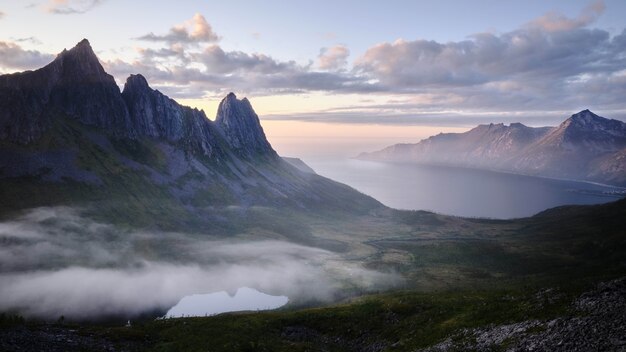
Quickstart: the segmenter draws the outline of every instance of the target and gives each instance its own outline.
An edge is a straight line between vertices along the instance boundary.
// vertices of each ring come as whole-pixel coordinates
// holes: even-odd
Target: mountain
[[[519,123],[513,123],[508,126],[501,124],[480,125],[465,133],[450,133],[433,136],[414,144],[397,144],[372,153],[363,153],[357,157],[366,160],[397,162],[424,163],[483,168],[534,175],[561,178],[587,180],[622,185],[626,185],[626,123],[601,117],[588,110],[584,110],[572,116],[556,127],[531,128]]]
[[[413,162],[450,164],[466,166],[478,165],[486,167],[495,167],[509,156],[520,152],[524,147],[540,138],[548,132],[550,128],[533,128],[518,123],[509,125],[499,124],[480,125],[465,133],[446,133],[430,137],[416,144],[396,144],[377,152],[360,154],[359,159],[382,160],[398,162]]]
[[[232,210],[255,211],[262,209],[299,209],[303,212],[341,212],[360,213],[383,207],[380,203],[348,187],[310,172],[303,172],[278,156],[267,140],[257,115],[247,99],[240,99],[230,92],[220,103],[215,121],[209,120],[203,111],[184,106],[149,86],[145,78],[138,74],[129,76],[121,92],[113,78],[105,72],[87,40],[83,40],[70,50],[64,50],[53,62],[38,70],[0,76],[0,193],[3,199],[0,215],[26,208],[53,205],[81,206],[98,216],[131,225],[165,228],[233,231]]]

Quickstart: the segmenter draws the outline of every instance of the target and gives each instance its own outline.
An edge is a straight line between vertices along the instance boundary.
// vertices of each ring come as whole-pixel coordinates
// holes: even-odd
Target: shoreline
[[[581,183],[604,187],[617,189],[626,191],[626,186],[613,185],[594,181],[587,180],[571,179],[529,174],[505,170],[499,169],[476,167],[439,163],[410,162],[388,161],[363,159],[356,157],[350,157],[349,160],[353,160],[386,164],[413,166],[430,166],[441,167],[456,168],[472,170],[485,171],[503,174],[538,178],[543,179],[558,181]]]

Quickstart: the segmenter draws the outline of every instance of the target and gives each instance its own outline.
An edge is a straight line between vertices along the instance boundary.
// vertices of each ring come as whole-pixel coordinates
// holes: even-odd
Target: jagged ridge
[[[28,144],[39,139],[50,126],[52,120],[60,113],[87,125],[103,129],[118,137],[133,138],[149,137],[184,143],[187,147],[209,156],[224,152],[220,146],[225,144],[242,157],[250,157],[260,154],[276,154],[267,140],[257,116],[247,99],[238,100],[232,92],[221,102],[215,123],[208,119],[203,111],[183,106],[159,92],[150,88],[145,78],[138,74],[129,76],[121,93],[114,78],[105,72],[88,41],[84,39],[70,50],[64,50],[53,62],[38,70],[0,76],[0,139],[23,144]]]
[[[37,206],[82,203],[97,204],[97,216],[107,216],[107,221],[119,221],[140,226],[161,226],[165,228],[190,228],[219,233],[236,231],[237,225],[227,219],[233,215],[227,209],[226,214],[214,210],[232,206],[245,209],[256,206],[346,212],[367,212],[382,205],[373,199],[345,186],[315,174],[303,172],[281,159],[267,141],[258,117],[247,99],[239,99],[232,93],[223,99],[218,110],[216,122],[209,120],[203,111],[183,106],[156,90],[151,89],[143,75],[129,76],[122,92],[100,64],[86,39],[72,49],[63,52],[51,63],[41,69],[0,77],[0,193],[5,201],[0,207],[0,213]]]

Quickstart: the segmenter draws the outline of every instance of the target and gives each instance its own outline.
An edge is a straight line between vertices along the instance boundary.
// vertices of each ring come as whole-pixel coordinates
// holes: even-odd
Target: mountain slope
[[[151,89],[142,75],[130,75],[121,93],[110,74],[105,73],[87,41],[83,40],[74,48],[60,54],[52,63],[36,71],[0,76],[0,195],[6,200],[0,208],[0,215],[25,208],[49,205],[84,206],[98,216],[133,225],[185,229],[211,228],[224,232],[234,226],[229,219],[233,209],[253,209],[257,206],[312,211],[364,212],[381,207],[380,203],[346,186],[314,174],[302,172],[279,157],[266,139],[258,117],[247,99],[240,100],[231,92],[220,104],[215,122],[208,119],[203,111],[182,106],[158,91]]]
[[[626,123],[601,117],[586,109],[573,115],[536,142],[528,146],[516,159],[512,164],[513,170],[524,172],[534,171],[546,176],[593,180],[605,182],[615,180],[619,183],[626,181],[626,174],[617,173],[608,169],[601,173],[595,166],[599,158],[604,159],[608,157],[614,161],[619,161],[609,156],[626,148]]]
[[[430,163],[493,169],[535,175],[563,178],[587,180],[618,184],[626,184],[626,160],[622,157],[626,146],[626,123],[601,117],[587,110],[573,115],[557,127],[532,128],[516,123],[506,126],[502,124],[481,125],[465,133],[456,133],[442,134],[425,139],[415,144],[397,144],[378,151],[359,155],[360,159],[399,162]]]
[[[496,167],[511,156],[519,152],[527,145],[539,139],[548,132],[550,128],[533,128],[518,124],[512,124],[508,126],[501,124],[492,124],[488,125],[480,125],[465,133],[454,133],[440,134],[426,139],[416,144],[399,144],[389,147],[377,152],[360,154],[359,158],[374,160],[383,160],[399,162],[418,162],[451,164],[467,166],[476,165],[487,167]]]

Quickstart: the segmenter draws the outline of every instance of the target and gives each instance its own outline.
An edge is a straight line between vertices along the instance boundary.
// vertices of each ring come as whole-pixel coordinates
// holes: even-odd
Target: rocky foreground
[[[549,321],[530,320],[514,324],[494,326],[476,329],[470,329],[464,330],[436,345],[420,351],[429,352],[458,351],[491,351],[495,350],[514,351],[626,351],[626,277],[616,280],[599,284],[593,291],[587,292],[578,297],[573,303],[571,316],[560,317]],[[537,294],[544,299],[550,299],[551,289]]]

